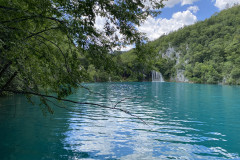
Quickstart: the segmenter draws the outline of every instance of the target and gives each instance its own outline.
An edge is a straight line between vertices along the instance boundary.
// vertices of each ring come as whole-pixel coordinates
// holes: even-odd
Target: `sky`
[[[149,17],[142,25],[138,27],[139,31],[146,33],[147,37],[152,41],[158,38],[163,34],[167,34],[180,28],[185,26],[194,24],[198,21],[202,21],[206,19],[211,17],[214,13],[219,12],[224,9],[225,9],[227,5],[230,7],[234,5],[236,3],[240,4],[240,0],[169,0],[165,2],[165,7],[161,10],[162,12],[159,16],[155,18]],[[124,48],[120,50],[125,51],[129,50],[135,46],[133,45],[129,45]],[[104,24],[103,19],[98,19],[98,24],[102,24],[98,26],[100,26]]]

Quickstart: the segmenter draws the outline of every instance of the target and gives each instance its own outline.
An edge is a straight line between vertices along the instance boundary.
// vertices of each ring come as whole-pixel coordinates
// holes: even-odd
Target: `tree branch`
[[[11,10],[17,11],[18,9],[4,6],[0,6],[0,9]]]
[[[0,73],[0,79],[4,73],[9,67],[12,63],[11,61],[9,62],[6,64],[5,64]]]
[[[42,97],[55,99],[58,100],[65,102],[68,102],[76,104],[86,105],[90,105],[99,107],[107,109],[117,110],[125,113],[140,120],[145,124],[147,125],[147,124],[143,119],[138,116],[134,115],[130,112],[126,110],[119,108],[114,107],[110,107],[105,105],[95,103],[87,102],[80,102],[67,99],[65,99],[49,95],[46,95],[38,93],[27,91],[19,91],[15,90],[5,89],[4,91],[10,92],[13,93],[18,94],[33,95]]]
[[[136,98],[138,97],[126,97],[128,98],[124,98],[117,102],[114,106],[115,109],[117,105],[128,99]]]
[[[40,14],[39,15],[29,16],[25,16],[30,18],[24,19],[22,20],[27,20],[33,18],[39,18],[37,17],[42,18],[43,18],[55,21],[60,23],[61,24],[65,24],[65,22],[56,18],[52,17],[47,17]],[[0,5],[0,9],[2,9],[14,11],[21,11],[26,14],[31,14],[29,15],[33,14],[16,8],[14,8],[3,6]],[[11,22],[12,20],[8,21],[1,21],[5,23],[6,22]],[[18,19],[20,19],[19,17]],[[14,20],[16,20],[15,18]]]
[[[53,28],[49,28],[35,33],[30,33],[32,34],[28,36],[23,39],[24,40],[28,39],[34,36],[37,36],[42,33],[50,30],[57,29],[60,27],[51,27]]]
[[[4,24],[5,23],[11,23],[12,22],[17,23],[23,21],[29,20],[30,19],[38,17],[36,16],[24,16],[26,17],[22,17],[9,20],[4,21],[0,21],[0,23]]]
[[[56,18],[43,16],[44,15],[35,15],[31,16],[25,16],[9,20],[4,21],[0,21],[0,23],[3,23],[1,24],[6,23],[15,22],[13,23],[18,22],[25,21],[31,19],[40,18],[47,19],[57,22],[61,24],[64,24],[65,22],[60,20]]]
[[[65,55],[59,46],[50,40],[40,35],[36,35],[47,41],[54,45],[57,49],[58,47],[58,49],[62,55],[64,59],[65,63],[65,66],[69,74],[70,72],[70,70],[68,66],[67,59]]]
[[[0,95],[2,92],[3,90],[4,92],[5,88],[7,88],[9,86],[12,81],[16,76],[18,72],[16,70],[14,73],[10,78],[5,84],[5,85],[2,86],[0,90]]]
[[[51,100],[50,100],[46,98],[46,101],[50,102],[54,105],[60,108],[66,109],[67,110],[71,112],[76,112],[81,114],[83,113],[76,110],[74,110],[65,106],[63,106],[59,105]]]
[[[111,99],[104,95],[99,92],[95,92],[90,89],[87,87],[81,84],[79,84],[80,87],[86,90],[91,94],[93,94],[98,95],[109,100],[110,101],[112,106],[115,106],[112,108],[115,108],[118,104],[122,102],[126,99],[132,99],[130,98],[125,98],[117,102],[117,104],[113,105],[113,101]]]

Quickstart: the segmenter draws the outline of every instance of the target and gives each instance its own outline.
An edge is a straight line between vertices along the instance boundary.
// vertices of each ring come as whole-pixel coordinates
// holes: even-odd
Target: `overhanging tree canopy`
[[[159,9],[163,7],[163,0],[136,0],[132,1],[124,0],[47,0],[1,0],[0,5],[0,95],[4,92],[27,93],[42,93],[47,96],[51,93],[55,93],[59,99],[65,97],[73,92],[72,88],[76,88],[82,82],[87,78],[87,73],[82,66],[80,59],[86,52],[96,65],[103,65],[106,60],[106,54],[118,46],[125,44],[132,43],[144,37],[137,29],[137,26],[141,24],[148,16],[156,16],[160,13]],[[105,17],[106,21],[103,30],[98,30],[95,25],[95,21],[97,17]]]

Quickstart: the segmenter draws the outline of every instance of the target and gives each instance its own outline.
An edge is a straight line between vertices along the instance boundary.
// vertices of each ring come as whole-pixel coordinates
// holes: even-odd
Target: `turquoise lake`
[[[80,159],[128,159],[137,160],[144,159],[149,160],[158,159],[240,159],[240,86],[207,85],[182,83],[134,82],[132,83],[87,83],[83,84],[95,92],[99,92],[103,95],[90,94],[87,90],[79,89],[76,94],[72,95],[67,98],[81,102],[90,102],[113,106],[119,101],[124,100],[116,107],[129,111],[134,115],[140,117],[147,125],[137,118],[120,111],[91,106],[75,104],[64,104],[68,107],[76,110],[75,112],[61,108],[53,107],[54,111],[54,115],[50,115],[44,116],[39,106],[30,104],[24,96],[18,95],[0,98],[0,160],[34,160],[71,159],[75,160]]]

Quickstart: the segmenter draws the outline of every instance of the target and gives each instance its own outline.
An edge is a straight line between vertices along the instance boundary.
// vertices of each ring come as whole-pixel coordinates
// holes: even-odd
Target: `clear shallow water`
[[[19,159],[17,160],[47,159],[150,159],[240,159],[240,87],[236,86],[202,85],[198,84],[172,83],[157,83],[146,82],[142,83],[105,83],[83,84],[97,92],[101,92],[105,97],[98,95],[91,95],[88,91],[80,90],[68,98],[78,101],[83,101],[99,103],[111,106],[123,98],[134,97],[130,99],[126,99],[117,107],[127,110],[143,119],[149,125],[145,125],[142,121],[123,112],[110,110],[97,107],[93,107],[68,104],[68,107],[76,108],[78,112],[73,112],[54,107],[55,115],[44,117],[39,107],[30,105],[23,96],[19,96],[0,98],[0,159]]]

